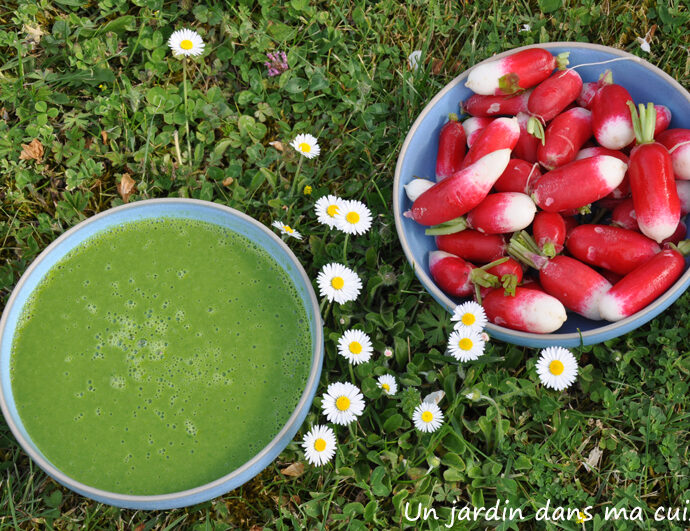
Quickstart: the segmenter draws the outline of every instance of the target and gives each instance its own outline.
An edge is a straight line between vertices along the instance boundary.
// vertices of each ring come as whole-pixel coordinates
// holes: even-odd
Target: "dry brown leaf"
[[[300,477],[304,472],[304,462],[296,462],[283,469],[281,469],[281,473],[287,476],[296,477]]]
[[[263,527],[258,525],[253,525],[250,529],[250,531],[262,531],[263,529]]]
[[[444,61],[440,59],[437,58],[433,60],[432,64],[432,68],[431,70],[433,75],[437,75],[440,74],[444,63]]]
[[[33,27],[28,25],[24,25],[23,29],[27,34],[27,39],[29,43],[35,44],[39,44],[42,36],[44,33],[39,26]]]
[[[108,139],[108,135],[107,131],[103,130],[102,132],[101,130],[101,136],[103,144],[107,144]]]
[[[118,193],[120,194],[124,202],[127,203],[136,183],[135,182],[128,173],[124,173],[120,181],[117,186]]]
[[[42,158],[44,153],[44,149],[41,143],[38,139],[34,139],[28,144],[21,144],[22,150],[19,159],[22,160],[35,160],[40,161]]]
[[[143,531],[145,527],[145,525],[143,522],[136,527],[134,531]]]
[[[277,150],[281,152],[285,151],[284,150],[284,145],[279,141],[272,141],[274,142],[269,142],[269,145],[273,147]]]
[[[222,182],[223,186],[228,187],[231,185],[234,180],[232,177],[226,177]]]

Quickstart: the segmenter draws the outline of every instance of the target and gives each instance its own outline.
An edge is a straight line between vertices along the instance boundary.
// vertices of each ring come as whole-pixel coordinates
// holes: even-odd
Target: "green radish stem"
[[[678,244],[668,243],[667,246],[675,250],[684,256],[690,255],[690,240],[685,239],[679,242]]]
[[[542,145],[545,145],[545,135],[543,125],[539,119],[535,116],[531,116],[528,121],[526,127],[527,132],[532,135],[541,140]]]
[[[561,53],[556,56],[556,61],[557,69],[559,70],[563,70],[568,66],[569,62],[569,56],[570,52],[566,51]]]
[[[607,70],[602,74],[600,75],[599,80],[602,84],[612,84],[613,82],[613,78],[611,70]]]
[[[646,107],[640,103],[638,113],[633,102],[628,99],[627,103],[630,110],[634,133],[638,144],[642,144],[654,142],[654,132],[656,120],[656,110],[653,103],[649,102]]]
[[[459,217],[437,225],[431,227],[425,230],[425,234],[431,236],[452,234],[463,231],[467,228],[467,223],[463,215]]]
[[[459,119],[457,114],[455,113],[449,113],[448,117],[449,121],[458,121]]]
[[[504,289],[504,295],[515,296],[515,290],[517,286],[518,280],[516,274],[506,274],[501,277],[501,282]]]
[[[487,272],[487,270],[497,265],[499,265],[507,261],[509,257],[503,257],[483,266],[473,269],[470,275],[470,280],[475,284],[484,287],[497,287],[499,284],[499,280],[497,276]]]
[[[513,235],[508,246],[508,254],[518,261],[538,270],[545,266],[548,262],[548,258],[542,255],[541,251],[535,242],[527,232],[523,230]]]
[[[544,255],[549,258],[551,258],[555,257],[556,253],[555,247],[553,243],[549,241],[544,244],[541,250]]]

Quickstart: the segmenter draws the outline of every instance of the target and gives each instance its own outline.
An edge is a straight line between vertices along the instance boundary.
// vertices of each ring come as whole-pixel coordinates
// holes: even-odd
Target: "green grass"
[[[373,337],[375,360],[354,369],[354,382],[362,388],[368,405],[354,432],[337,426],[339,449],[334,462],[320,469],[308,465],[300,478],[285,477],[279,470],[304,458],[298,443],[310,425],[324,422],[318,398],[296,440],[256,479],[223,497],[192,507],[172,511],[138,512],[100,505],[60,487],[32,464],[3,423],[0,427],[0,528],[53,529],[269,529],[316,528],[343,529],[415,527],[403,518],[405,503],[435,505],[442,529],[454,502],[489,507],[506,499],[530,519],[498,529],[582,529],[572,521],[547,524],[532,517],[550,499],[550,507],[594,507],[587,529],[683,528],[688,523],[653,522],[657,506],[684,507],[690,493],[688,386],[688,328],[690,296],[683,296],[661,316],[633,333],[597,346],[577,349],[581,370],[577,385],[561,394],[539,386],[534,365],[536,351],[493,341],[481,362],[459,365],[443,355],[450,318],[424,291],[405,260],[396,236],[391,206],[393,173],[400,146],[412,122],[433,95],[466,68],[494,53],[537,42],[579,40],[619,47],[647,59],[690,87],[689,11],[683,2],[545,1],[535,2],[313,2],[294,0],[276,8],[273,2],[180,2],[107,0],[85,4],[72,0],[8,1],[0,9],[0,296],[4,304],[18,279],[38,253],[63,232],[88,216],[123,203],[116,186],[126,173],[137,182],[130,201],[155,197],[190,197],[216,201],[246,212],[265,223],[281,218],[305,235],[303,242],[288,241],[313,279],[325,262],[342,261],[344,237],[317,224],[312,210],[315,199],[328,193],[365,201],[375,214],[374,230],[348,241],[347,262],[365,281],[358,302],[332,306],[325,320],[326,360],[317,398],[329,382],[350,378],[350,368],[335,352],[338,336],[356,325]],[[189,26],[202,33],[208,50],[190,64],[188,98],[191,138],[186,137],[181,64],[164,45],[172,30]],[[440,431],[427,436],[415,431],[408,415],[421,397],[442,388],[446,394],[441,405],[447,420]],[[302,164],[295,194],[290,193],[299,158],[287,147],[281,153],[268,142],[286,144],[302,131],[319,137],[321,156]],[[601,522],[605,508],[641,506],[646,522]],[[279,77],[266,77],[266,52],[285,49],[291,68]],[[384,372],[396,373],[402,390],[394,400],[381,397],[373,377]],[[20,160],[21,146],[37,138],[45,149],[41,161]],[[415,73],[406,65],[409,53],[421,48],[425,65]],[[636,41],[656,25],[651,54],[644,54]],[[598,466],[587,472],[583,464],[596,448],[603,452]],[[27,27],[39,29],[39,43],[27,41]],[[479,521],[463,528],[482,529],[495,524]],[[386,346],[395,349],[392,359],[381,356]],[[306,184],[314,188],[310,197],[300,193]]]

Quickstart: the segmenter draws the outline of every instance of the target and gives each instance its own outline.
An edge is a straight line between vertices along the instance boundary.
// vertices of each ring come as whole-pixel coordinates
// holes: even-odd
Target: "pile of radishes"
[[[651,103],[636,106],[628,92],[605,70],[597,82],[584,83],[575,69],[567,67],[567,53],[555,57],[545,49],[531,48],[472,68],[465,85],[476,93],[461,104],[468,117],[462,122],[453,114],[440,131],[435,182],[417,178],[404,187],[413,206],[403,215],[428,228],[425,233],[436,238],[437,250],[429,254],[429,270],[436,284],[451,297],[476,296],[493,324],[527,332],[552,333],[564,325],[567,309],[590,319],[616,321],[637,313],[661,295],[682,275],[690,241],[681,241],[687,230],[680,218],[690,211],[690,129],[668,129],[672,116],[666,107]],[[533,268],[539,275],[525,274]],[[610,224],[598,223],[605,218]]]

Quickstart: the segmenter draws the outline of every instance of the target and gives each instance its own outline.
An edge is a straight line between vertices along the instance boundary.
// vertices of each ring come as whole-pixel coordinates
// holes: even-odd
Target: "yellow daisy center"
[[[287,233],[293,233],[294,231],[295,230],[286,225],[284,225],[283,228]]]
[[[349,349],[352,354],[360,354],[362,351],[362,346],[359,342],[355,341],[354,341],[349,344]]]
[[[471,339],[467,338],[462,338],[459,342],[458,344],[459,348],[465,351],[468,351],[472,349],[473,345],[473,343]]]
[[[346,216],[346,218],[347,222],[351,224],[355,224],[359,222],[360,218],[359,214],[356,212],[349,212]]]
[[[312,148],[311,145],[305,142],[303,142],[298,145],[298,149],[302,152],[304,153],[308,153],[310,152]]]
[[[341,411],[345,411],[349,409],[350,405],[350,401],[348,397],[344,396],[340,396],[336,401],[336,408]]]
[[[564,366],[562,362],[559,360],[553,360],[549,365],[549,369],[550,373],[557,376],[562,374],[564,370]]]
[[[476,320],[475,316],[471,313],[466,313],[462,316],[461,321],[464,325],[469,326],[475,323],[477,321]]]
[[[382,383],[381,387],[387,392],[390,392],[390,385],[386,383]]]
[[[321,452],[325,450],[326,446],[326,442],[323,438],[318,438],[314,443],[314,449],[319,452]]]
[[[344,281],[342,277],[336,276],[331,281],[331,285],[334,289],[339,290],[341,290],[344,286]]]
[[[191,50],[193,47],[193,43],[192,41],[188,39],[185,39],[180,42],[180,47],[185,50]]]
[[[421,416],[422,421],[426,423],[428,423],[432,421],[433,419],[433,414],[429,411],[424,411]]]
[[[329,217],[333,217],[337,214],[338,210],[338,206],[336,205],[330,205],[329,207],[328,205],[326,212]]]

